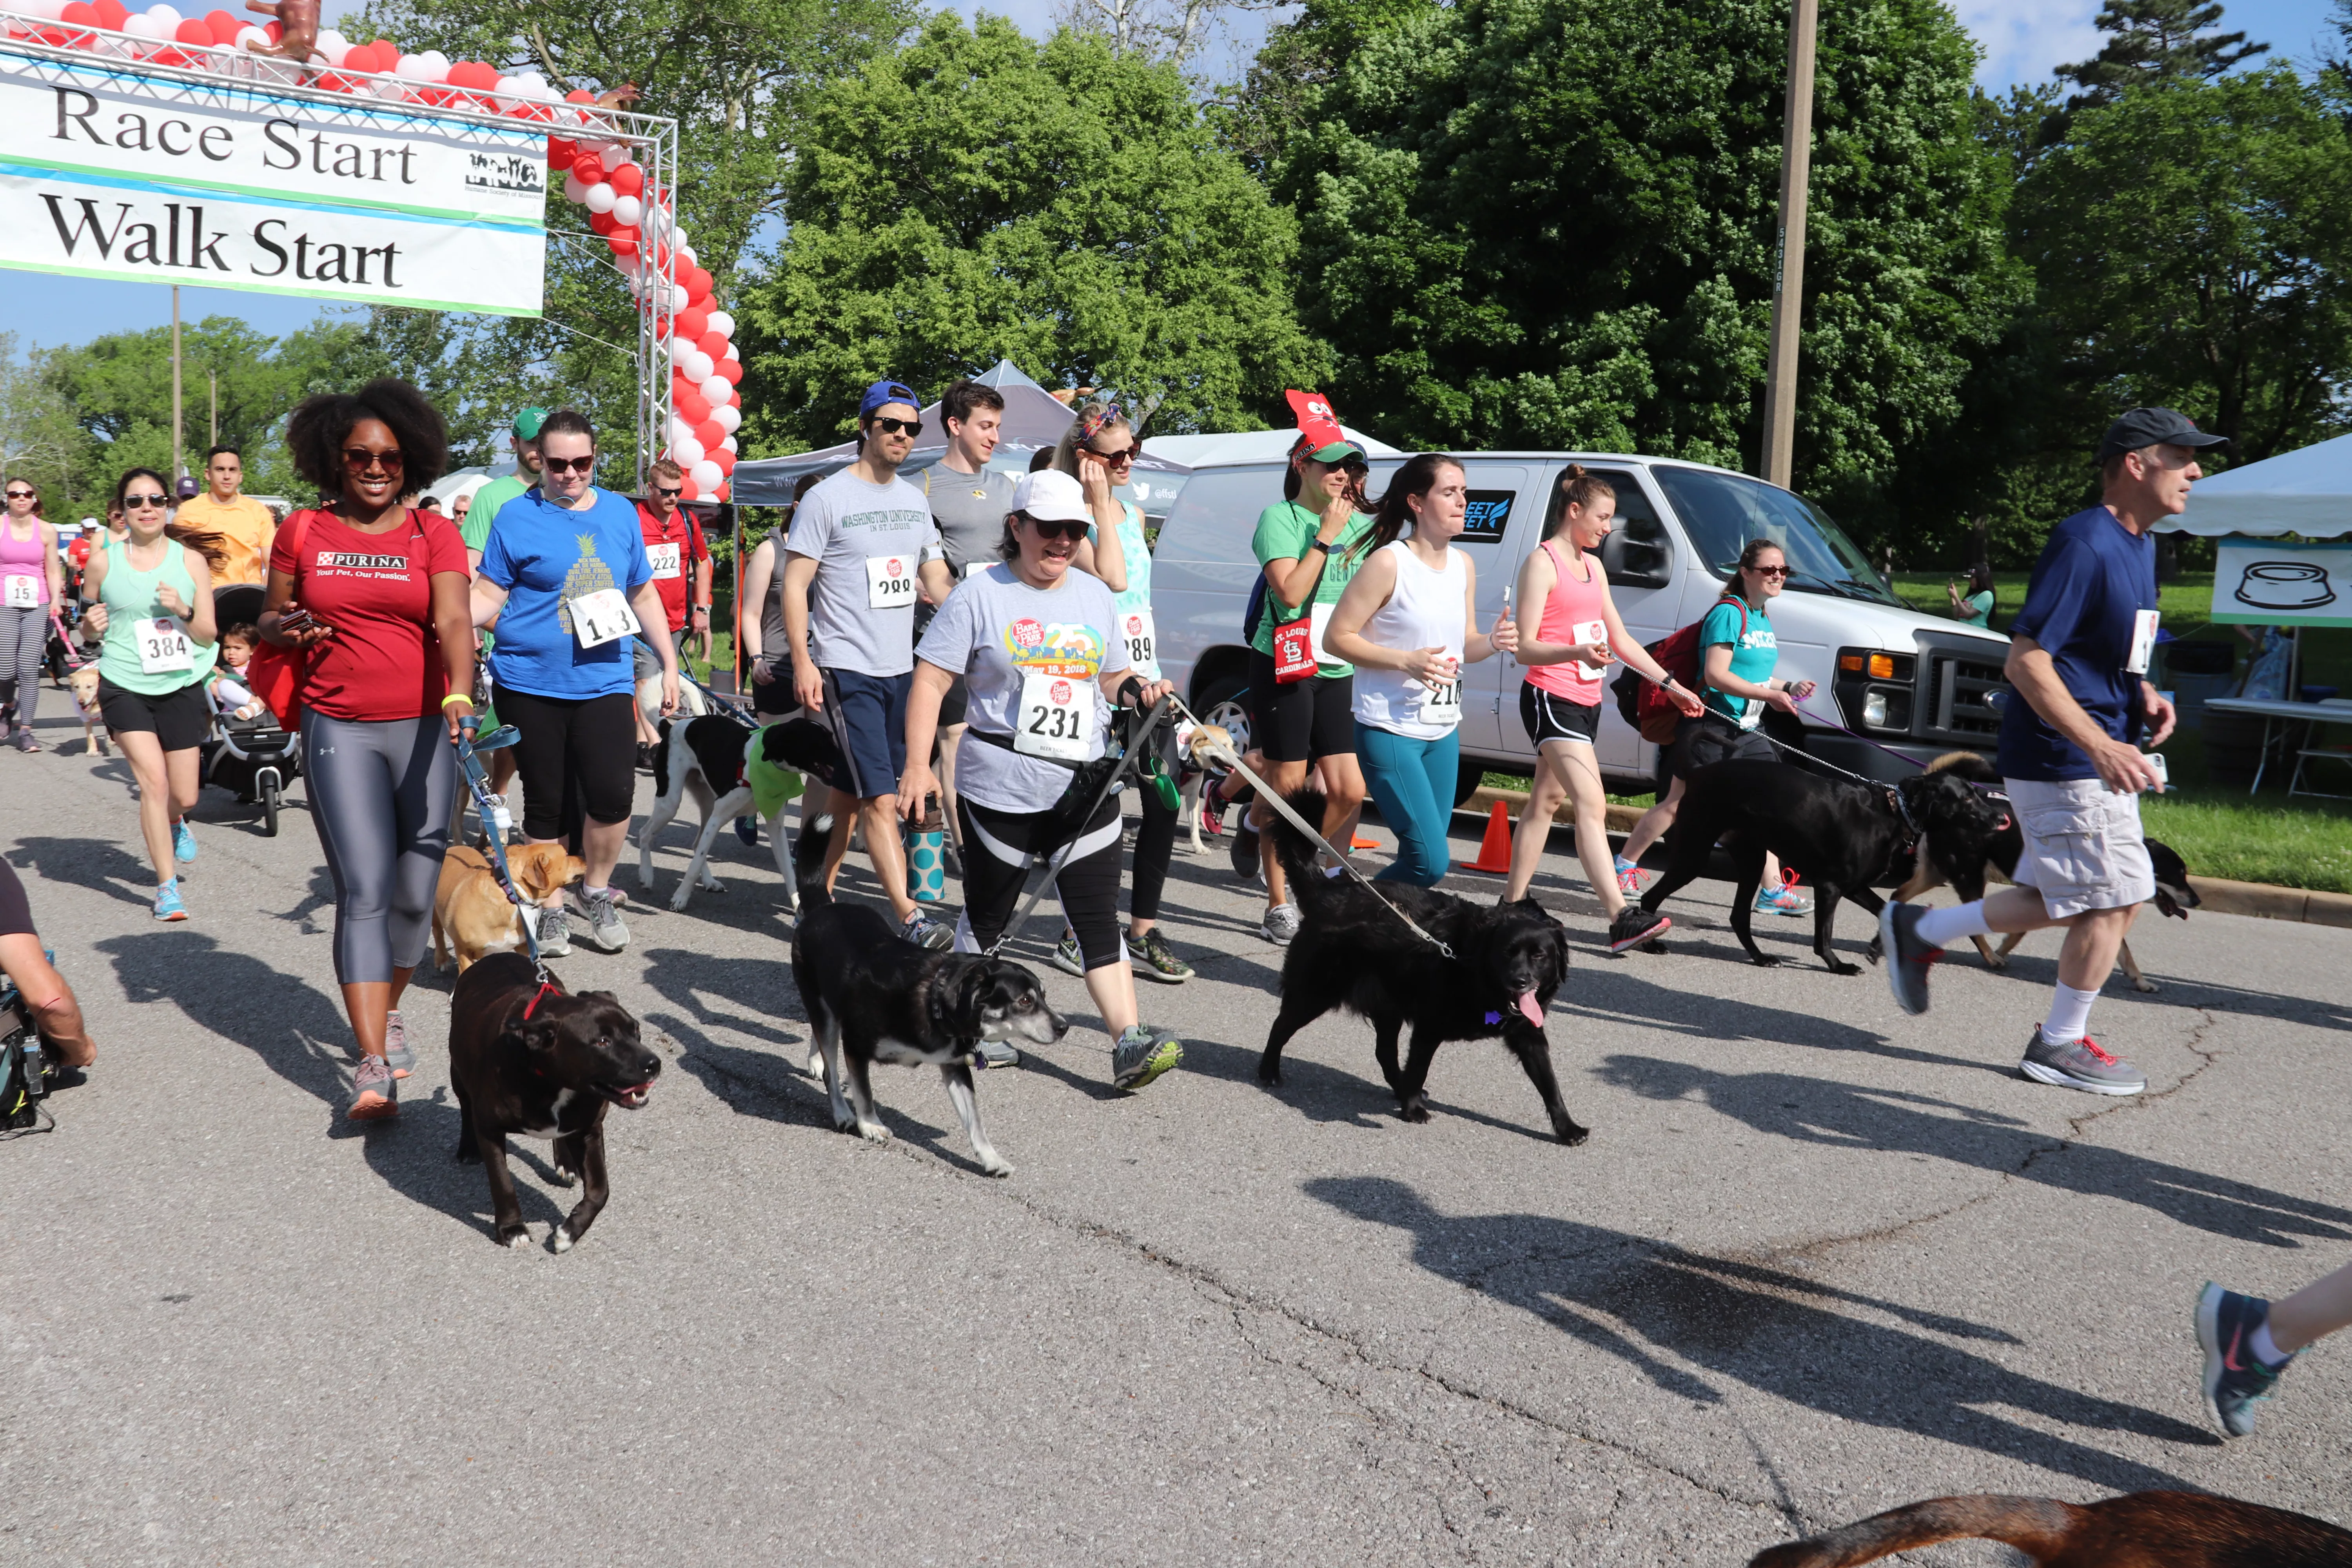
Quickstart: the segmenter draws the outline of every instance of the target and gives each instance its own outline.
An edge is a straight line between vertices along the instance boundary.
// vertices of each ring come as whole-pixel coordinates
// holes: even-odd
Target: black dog
[[[1921,840],[1911,879],[1892,895],[1895,901],[1910,901],[1940,885],[1950,885],[1963,903],[1982,900],[1991,872],[2012,879],[2024,847],[2021,826],[2010,819],[1990,834],[1964,826]],[[2144,838],[2158,889],[2154,900],[2162,916],[2183,919],[2201,902],[2180,856],[2160,841]],[[1928,773],[1947,772],[1975,784],[1999,788],[2001,781],[1993,766],[1974,752],[1956,752],[1929,763]],[[2000,970],[2029,932],[2008,933],[1996,952],[1980,935],[1971,938],[1988,969]],[[2160,988],[2141,971],[2126,941],[2119,948],[2118,963],[2137,991],[2152,994]],[[1879,955],[1880,940],[1874,935],[1870,952],[1874,963]]]
[[[583,1198],[550,1237],[552,1251],[565,1252],[586,1233],[608,1197],[603,1125],[608,1106],[639,1109],[646,1100],[661,1060],[640,1042],[638,1024],[608,992],[541,991],[529,958],[511,952],[487,955],[459,976],[451,1002],[450,1071],[462,1115],[457,1159],[484,1163],[494,1204],[496,1240],[519,1248],[528,1241],[507,1156],[508,1134],[551,1138],[559,1179],[585,1178]]]
[[[1739,881],[1731,907],[1731,926],[1754,963],[1769,966],[1780,961],[1759,951],[1751,934],[1753,906],[1768,850],[1813,885],[1816,899],[1814,951],[1832,973],[1853,974],[1859,966],[1835,959],[1830,944],[1839,900],[1852,900],[1874,916],[1885,904],[1872,884],[1904,878],[1912,863],[1917,840],[1966,839],[1997,833],[2009,816],[2006,801],[1972,788],[1950,773],[1921,773],[1893,786],[1834,781],[1781,763],[1734,760],[1692,773],[1672,830],[1670,868],[1640,900],[1646,912],[1706,870],[1715,845],[1725,837]]]
[[[1563,1107],[1543,1026],[1546,1011],[1567,973],[1566,930],[1531,898],[1498,907],[1482,907],[1435,890],[1392,885],[1377,895],[1349,879],[1328,879],[1314,862],[1320,840],[1309,840],[1276,813],[1272,832],[1304,921],[1284,957],[1280,1008],[1258,1067],[1263,1084],[1279,1084],[1282,1051],[1296,1031],[1337,1007],[1370,1019],[1375,1029],[1377,1059],[1407,1122],[1427,1121],[1426,1080],[1436,1049],[1447,1041],[1501,1037],[1538,1089],[1558,1139],[1572,1147],[1590,1135]],[[1307,822],[1322,821],[1324,796],[1310,786],[1289,798],[1293,807]],[[1398,909],[1454,954],[1450,958],[1398,918]],[[1411,1024],[1411,1056],[1399,1066],[1399,1034]]]
[[[971,1058],[980,1039],[1022,1039],[1049,1045],[1066,1034],[1069,1023],[1048,1005],[1035,973],[1020,964],[981,955],[932,952],[908,942],[870,906],[836,904],[823,884],[824,834],[804,830],[797,855],[803,914],[793,937],[792,965],[814,1038],[837,1130],[886,1144],[891,1136],[876,1113],[870,1082],[871,1064],[936,1065],[981,1165],[990,1175],[1010,1175],[1013,1169],[989,1142],[978,1111]]]

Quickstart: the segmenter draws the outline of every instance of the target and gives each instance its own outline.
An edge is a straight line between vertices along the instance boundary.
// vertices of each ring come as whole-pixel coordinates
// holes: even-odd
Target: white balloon
[[[165,26],[155,17],[143,14],[129,16],[119,29],[122,33],[138,37],[160,40],[170,37],[172,29]]]
[[[428,56],[420,54],[407,54],[401,57],[395,66],[393,74],[405,80],[421,82],[437,80]]]
[[[234,40],[233,47],[240,50],[268,47],[270,41],[267,30],[259,26],[247,25],[240,28]]]
[[[637,197],[631,195],[617,195],[611,205],[610,210],[616,222],[625,226],[635,226],[642,215],[642,205]]]
[[[677,370],[688,381],[698,384],[710,378],[713,362],[709,354],[697,347],[677,360]]]
[[[703,381],[698,388],[705,399],[716,408],[725,405],[733,394],[733,385],[724,378],[714,374]]]
[[[730,452],[737,452],[739,449],[736,437],[731,430],[722,440],[721,445],[723,448]],[[721,411],[723,413],[737,413],[732,408]],[[740,413],[736,416],[740,419]]]
[[[314,47],[317,53],[327,58],[331,63],[339,66],[351,47],[350,42],[337,30],[330,28],[321,30],[318,35]],[[159,5],[150,7],[149,15],[154,15],[170,7]]]
[[[583,202],[593,213],[606,214],[613,212],[618,196],[609,183],[600,181],[586,191]]]
[[[722,336],[731,340],[735,333],[736,323],[730,314],[723,310],[711,311],[708,319],[709,330],[718,331]]]
[[[61,19],[64,6],[69,0],[23,0],[17,8],[21,13],[42,19],[54,21]]]
[[[697,437],[689,435],[673,441],[669,456],[683,467],[690,468],[704,458],[704,450]]]
[[[714,493],[724,479],[724,473],[717,463],[707,458],[690,466],[689,473],[698,488]]]
[[[680,442],[692,440],[694,428],[682,418],[674,415],[668,421],[667,431],[670,442],[673,447]]]
[[[733,441],[733,433],[740,428],[742,416],[740,407],[730,403],[714,409],[713,418],[728,435],[727,444],[732,450]]]
[[[429,79],[437,81],[445,79],[452,62],[446,55],[437,50],[428,49],[419,57],[425,64],[427,68],[435,74]]]
[[[175,28],[184,18],[176,8],[167,4],[158,3],[148,7],[144,14],[166,24],[168,27]],[[322,32],[320,36],[322,40],[327,35]]]
[[[723,359],[732,362],[739,361],[739,356],[735,343],[730,341],[728,345]]]
[[[590,187],[579,179],[576,174],[568,169],[564,174],[563,195],[567,200],[577,205],[584,202]]]
[[[681,239],[674,239],[674,248],[686,263],[692,265],[698,265],[698,257],[692,247]]]

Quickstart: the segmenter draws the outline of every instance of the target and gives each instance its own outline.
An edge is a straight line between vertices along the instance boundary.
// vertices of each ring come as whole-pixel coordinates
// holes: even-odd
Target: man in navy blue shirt
[[[2012,624],[2006,674],[2016,693],[2005,710],[1997,762],[2025,842],[2011,889],[1949,910],[1888,903],[1880,919],[1890,983],[1898,1004],[1913,1015],[1927,1009],[1927,968],[1962,936],[2067,927],[2053,1006],[2029,1039],[2020,1070],[2035,1080],[2116,1096],[2144,1091],[2146,1076],[2086,1036],[2088,1012],[2141,905],[2156,889],[2140,827],[2137,792],[2164,784],[2136,742],[2143,721],[2158,746],[2174,729],[2174,708],[2145,679],[2158,623],[2152,525],[2184,510],[2192,481],[2201,476],[2196,451],[2222,442],[2172,409],[2137,407],[2116,421],[2102,442],[2103,500],[2054,528],[2032,574],[2025,606]]]

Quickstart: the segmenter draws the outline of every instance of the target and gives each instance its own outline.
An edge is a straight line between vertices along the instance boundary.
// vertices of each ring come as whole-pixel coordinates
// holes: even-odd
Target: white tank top
[[[1465,596],[1468,576],[1467,556],[1449,547],[1444,571],[1432,570],[1418,558],[1403,540],[1388,543],[1379,553],[1394,555],[1396,582],[1389,601],[1366,621],[1360,635],[1377,646],[1402,651],[1442,646],[1459,662],[1465,640]],[[1359,667],[1354,682],[1355,718],[1369,726],[1415,739],[1440,740],[1460,724],[1461,712],[1460,678],[1434,689],[1402,671]]]

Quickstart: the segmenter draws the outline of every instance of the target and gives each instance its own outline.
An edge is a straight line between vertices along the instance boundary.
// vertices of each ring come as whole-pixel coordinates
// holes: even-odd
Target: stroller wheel
[[[263,832],[266,837],[276,837],[278,831],[280,801],[280,788],[274,774],[266,776],[258,783],[259,795],[263,812]]]

